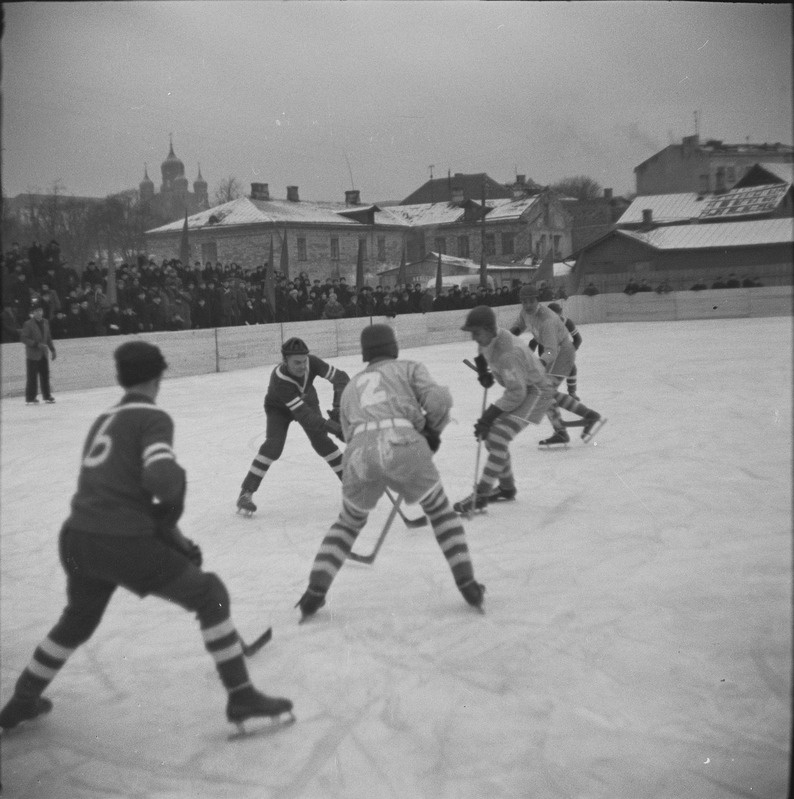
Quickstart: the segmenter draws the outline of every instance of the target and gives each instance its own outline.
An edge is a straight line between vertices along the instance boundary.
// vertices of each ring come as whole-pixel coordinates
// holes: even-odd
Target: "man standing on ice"
[[[518,294],[523,307],[510,331],[515,337],[528,328],[537,342],[541,360],[556,389],[564,379],[568,378],[575,367],[576,350],[563,322],[555,312],[539,303],[538,290],[532,285],[524,285]],[[555,402],[548,408],[547,415],[555,432],[550,438],[540,441],[538,446],[545,447],[565,445],[571,441],[558,408],[562,408],[582,418],[583,422],[582,438],[587,444],[606,421],[599,414],[574,398],[557,391],[555,395]]]
[[[423,364],[398,358],[398,345],[391,327],[381,323],[364,328],[361,334],[362,358],[369,366],[350,381],[341,398],[341,422],[346,443],[341,513],[327,533],[314,560],[307,589],[297,603],[304,621],[324,605],[327,592],[351,550],[371,511],[389,487],[408,503],[419,502],[430,521],[437,541],[447,561],[458,589],[470,605],[481,608],[485,587],[476,581],[462,524],[450,505],[432,457],[440,445],[440,433],[448,422],[452,399],[449,389],[436,384]]]
[[[249,516],[257,510],[252,498],[271,466],[282,454],[291,421],[297,421],[305,431],[315,452],[323,458],[341,480],[342,454],[328,434],[342,437],[339,422],[339,399],[350,378],[346,373],[310,353],[308,347],[303,340],[293,337],[284,342],[281,349],[283,360],[272,372],[264,401],[264,407],[267,423],[265,440],[251,464],[242,484],[237,503],[238,512]],[[332,406],[327,419],[323,417],[314,383],[315,377],[322,377],[332,384],[334,392]]]
[[[515,499],[516,489],[509,450],[509,443],[531,423],[538,424],[554,400],[553,383],[526,346],[507,330],[497,328],[494,310],[487,306],[478,306],[469,312],[462,330],[467,331],[478,345],[478,354],[475,361],[479,381],[486,391],[497,382],[505,389],[502,396],[487,407],[475,425],[475,437],[484,443],[488,457],[481,476],[472,494],[453,506],[457,513],[467,514],[484,509],[491,502]]]
[[[126,392],[120,402],[100,415],[91,427],[84,446],[77,490],[71,502],[71,513],[60,531],[60,558],[67,577],[67,604],[59,620],[37,647],[16,683],[14,694],[0,712],[0,726],[5,730],[50,711],[53,702],[42,694],[77,648],[92,637],[116,589],[121,586],[141,597],[152,595],[176,604],[197,616],[205,648],[212,658],[227,695],[226,718],[239,726],[250,717],[275,718],[292,711],[291,700],[266,696],[252,687],[241,641],[230,616],[230,599],[225,585],[217,575],[201,570],[201,550],[176,527],[183,510],[187,479],[172,450],[174,425],[169,415],[155,404],[166,363],[158,347],[143,341],[129,341],[115,351],[117,379]]]

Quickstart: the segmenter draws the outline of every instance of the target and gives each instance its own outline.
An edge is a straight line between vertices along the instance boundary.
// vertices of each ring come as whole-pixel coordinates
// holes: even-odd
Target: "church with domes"
[[[165,223],[184,217],[185,213],[189,215],[209,208],[208,185],[202,176],[199,164],[197,177],[193,183],[193,192],[190,191],[189,182],[186,176],[184,163],[175,155],[172,136],[170,138],[168,155],[161,165],[161,174],[162,180],[159,192],[155,192],[155,185],[148,175],[148,169],[145,164],[143,181],[139,184],[140,200],[150,215]]]

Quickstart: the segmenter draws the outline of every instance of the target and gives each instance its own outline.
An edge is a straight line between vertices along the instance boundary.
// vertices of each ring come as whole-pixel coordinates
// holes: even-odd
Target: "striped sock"
[[[309,581],[309,587],[312,591],[326,593],[351,550],[360,531],[367,521],[368,513],[355,508],[343,499],[343,507],[336,522],[331,527],[325,537],[315,558],[311,571]]]
[[[436,539],[451,569],[456,585],[460,586],[473,579],[473,568],[465,536],[465,532],[458,515],[454,511],[440,483],[419,501],[421,506],[430,520]]]

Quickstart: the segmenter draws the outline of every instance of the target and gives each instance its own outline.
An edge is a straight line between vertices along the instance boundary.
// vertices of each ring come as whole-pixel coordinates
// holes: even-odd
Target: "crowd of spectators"
[[[464,285],[443,289],[437,297],[434,288],[424,288],[420,283],[373,287],[349,285],[344,277],[311,280],[305,271],[292,281],[276,270],[273,305],[265,294],[265,265],[246,271],[238,263],[185,265],[179,260],[156,261],[140,255],[134,264],[120,264],[109,284],[107,268],[90,261],[80,273],[62,262],[57,241],[43,247],[36,241],[24,253],[16,241],[3,257],[3,341],[19,341],[19,329],[29,315],[32,304],[41,304],[55,339],[234,326],[366,316],[395,316],[400,314],[471,308],[481,304],[494,306],[518,303],[518,286],[498,289],[479,287],[472,291]],[[546,290],[550,299],[565,297]]]

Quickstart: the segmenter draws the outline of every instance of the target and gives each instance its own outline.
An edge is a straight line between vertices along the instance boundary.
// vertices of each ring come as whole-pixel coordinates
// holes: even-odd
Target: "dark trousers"
[[[49,361],[47,357],[44,357],[39,360],[26,359],[26,401],[30,402],[36,399],[38,391],[38,384],[40,379],[41,392],[44,399],[50,398],[51,394],[49,375]]]

